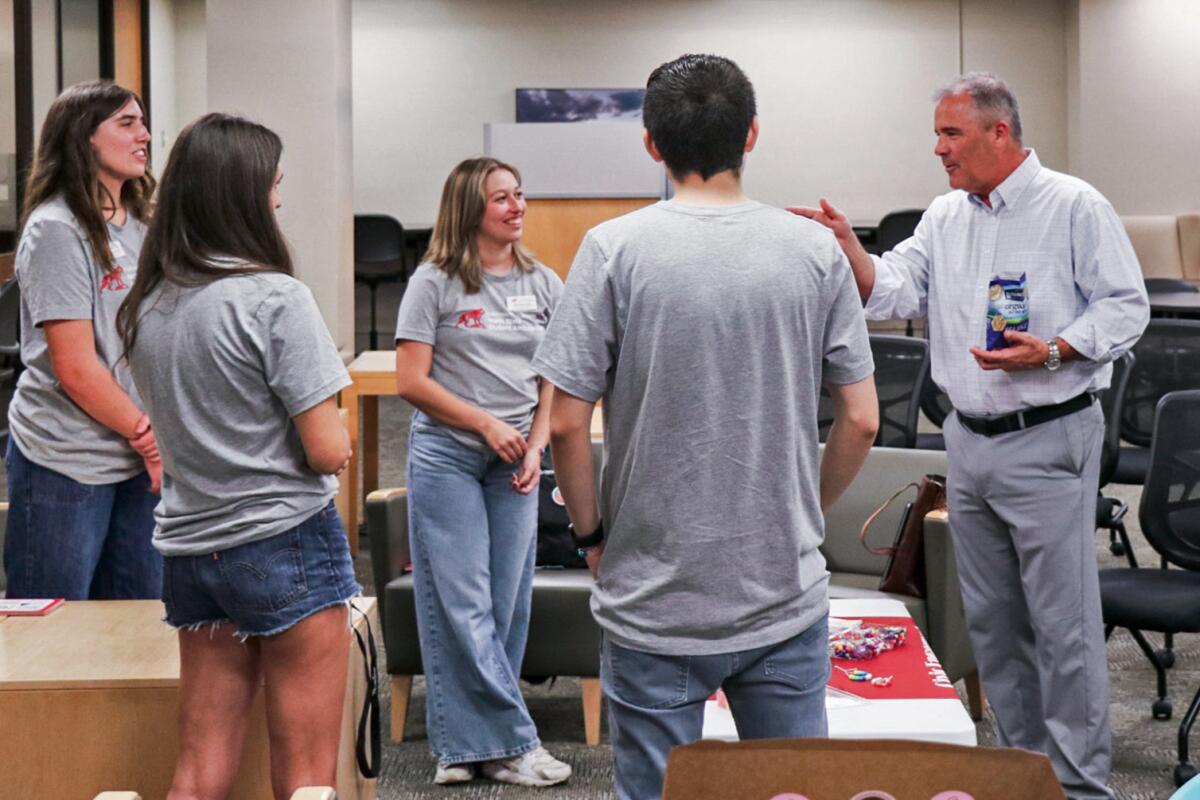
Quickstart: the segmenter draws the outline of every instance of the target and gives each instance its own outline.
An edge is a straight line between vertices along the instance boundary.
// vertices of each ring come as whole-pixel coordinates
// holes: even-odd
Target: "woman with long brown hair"
[[[10,439],[6,456],[9,503],[4,557],[9,597],[63,597],[71,599],[159,598],[162,562],[151,543],[161,470],[154,434],[121,357],[122,351],[114,316],[134,281],[155,183],[148,170],[148,133],[142,101],[132,92],[108,82],[94,81],[71,86],[54,101],[43,125],[28,185],[14,269],[21,293],[21,357],[25,366],[9,409]]]
[[[254,698],[261,683],[265,688],[273,791],[282,800],[303,785],[334,785],[349,642],[348,601],[358,593],[346,535],[332,501],[350,454],[349,438],[337,414],[336,393],[351,382],[310,290],[292,275],[292,261],[278,223],[281,141],[270,129],[239,117],[211,113],[190,124],[179,136],[162,177],[158,206],[144,245],[138,277],[118,319],[132,373],[159,436],[166,477],[153,541],[164,557],[163,597],[167,623],[178,629],[181,680],[180,753],[169,798],[225,797],[234,783]]]
[[[419,636],[426,673],[429,742],[438,763],[434,781],[443,784],[470,781],[478,771],[493,780],[544,787],[567,780],[572,770],[543,749],[517,683],[527,637],[536,542],[537,486],[549,430],[550,384],[539,381],[530,363],[562,290],[561,280],[520,245],[526,206],[517,169],[493,159],[481,158],[461,162],[447,178],[426,262],[411,277],[398,313],[396,358],[398,393],[416,407],[411,424],[407,472],[410,534]]]

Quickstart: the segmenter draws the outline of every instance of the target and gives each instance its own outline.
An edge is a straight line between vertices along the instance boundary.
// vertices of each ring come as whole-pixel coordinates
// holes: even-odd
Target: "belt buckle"
[[[1027,426],[1024,411],[1022,410],[1015,413],[1018,424],[1018,430],[1023,430],[1027,428]]]

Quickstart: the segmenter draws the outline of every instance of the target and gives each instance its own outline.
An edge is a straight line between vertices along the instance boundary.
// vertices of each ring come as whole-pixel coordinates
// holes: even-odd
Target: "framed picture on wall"
[[[517,88],[516,93],[516,123],[537,122],[627,121],[640,122],[645,89],[595,88],[567,89],[561,88]]]

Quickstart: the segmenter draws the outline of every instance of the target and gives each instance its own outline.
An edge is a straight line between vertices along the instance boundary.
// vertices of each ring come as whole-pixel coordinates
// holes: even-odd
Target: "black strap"
[[[377,648],[369,618],[365,613],[351,602],[350,607],[361,615],[366,626],[366,640],[356,625],[352,626],[363,660],[366,684],[366,689],[356,735],[356,758],[359,770],[364,778],[373,779],[378,777],[381,763],[381,725],[377,657]],[[370,751],[369,758],[367,751],[369,737]]]

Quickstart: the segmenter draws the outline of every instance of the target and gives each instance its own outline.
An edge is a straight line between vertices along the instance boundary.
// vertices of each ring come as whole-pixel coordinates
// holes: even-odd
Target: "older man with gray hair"
[[[946,392],[955,410],[943,426],[949,463],[948,506],[972,647],[993,709],[999,743],[1047,753],[1069,798],[1111,798],[1107,666],[1094,545],[1094,519],[1104,419],[1092,396],[1109,385],[1112,361],[1133,346],[1148,322],[1148,303],[1138,262],[1115,211],[1102,195],[1084,181],[1044,168],[1033,150],[1024,147],[1016,98],[1003,81],[991,74],[970,72],[936,93],[934,153],[941,159],[953,191],[934,199],[910,238],[879,258],[866,253],[844,215],[822,198],[820,208],[792,209],[830,227],[850,260],[868,319],[928,318],[933,380]]]

